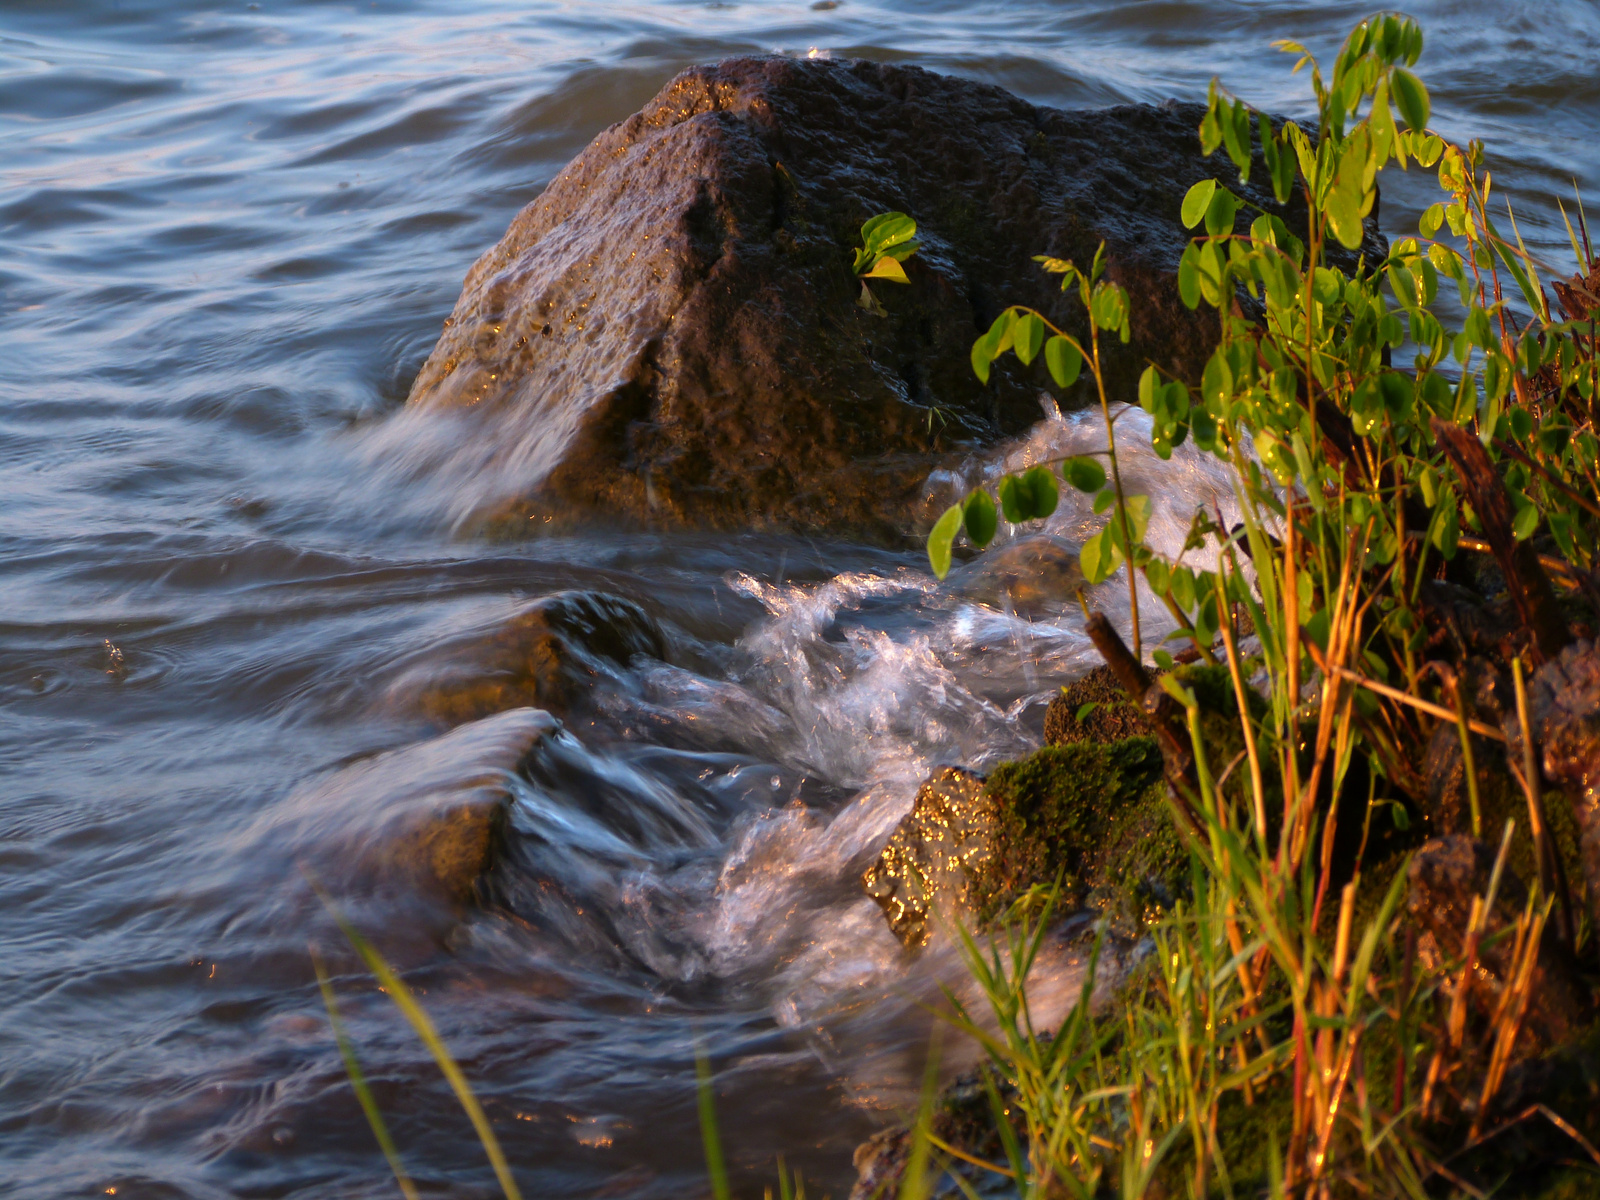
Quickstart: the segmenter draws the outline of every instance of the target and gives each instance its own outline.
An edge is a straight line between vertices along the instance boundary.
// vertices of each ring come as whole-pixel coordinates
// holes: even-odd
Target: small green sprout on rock
[[[915,221],[904,213],[893,211],[879,214],[864,223],[861,230],[862,246],[856,250],[853,271],[863,282],[858,305],[880,316],[887,315],[882,305],[872,293],[866,281],[870,279],[884,279],[903,284],[910,283],[901,264],[918,250]]]

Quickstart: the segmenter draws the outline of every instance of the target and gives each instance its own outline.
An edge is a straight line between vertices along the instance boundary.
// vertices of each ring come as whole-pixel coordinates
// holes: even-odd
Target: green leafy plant
[[[1275,121],[1213,83],[1199,134],[1203,154],[1224,151],[1243,182],[1264,166],[1277,206],[1261,207],[1213,177],[1189,189],[1178,216],[1197,234],[1180,259],[1176,287],[1185,305],[1215,309],[1220,338],[1198,381],[1174,378],[1150,364],[1136,393],[1160,457],[1186,441],[1229,465],[1240,518],[1231,531],[1200,509],[1176,558],[1147,547],[1149,499],[1125,494],[1116,458],[1115,419],[1098,366],[1099,338],[1138,319],[1102,267],[1038,260],[1075,290],[1090,319],[1087,346],[1027,308],[1008,308],[972,347],[972,367],[981,380],[1008,350],[1026,367],[1041,355],[1059,388],[1091,366],[1107,431],[1106,474],[1092,458],[1052,464],[1109,518],[1079,554],[1091,585],[1128,569],[1134,652],[1107,655],[1137,701],[1147,687],[1133,573],[1139,571],[1200,657],[1225,664],[1237,705],[1241,747],[1231,763],[1217,763],[1196,691],[1169,674],[1147,708],[1167,742],[1174,817],[1197,864],[1193,896],[1155,927],[1159,970],[1132,1007],[1118,1058],[1063,1059],[1032,1033],[985,1040],[994,1067],[1019,1094],[1029,1181],[1090,1195],[1117,1163],[1124,1195],[1140,1195],[1165,1150],[1185,1140],[1193,1157],[1190,1194],[1234,1191],[1216,1124],[1220,1103],[1271,1085],[1287,1098],[1289,1123],[1269,1156],[1273,1194],[1323,1195],[1341,1177],[1359,1193],[1422,1196],[1429,1179],[1451,1178],[1419,1130],[1435,1113],[1440,1062],[1489,1062],[1473,1105],[1488,1107],[1517,1034],[1516,1004],[1502,1003],[1476,1058],[1464,1043],[1462,997],[1470,990],[1481,917],[1472,916],[1463,960],[1421,971],[1395,943],[1402,875],[1362,884],[1373,813],[1400,813],[1423,793],[1420,753],[1440,720],[1456,731],[1468,769],[1473,831],[1480,827],[1472,735],[1505,741],[1500,730],[1475,720],[1458,671],[1430,645],[1427,580],[1447,575],[1460,554],[1492,553],[1506,578],[1525,655],[1546,660],[1571,637],[1546,575],[1590,595],[1600,512],[1597,349],[1600,273],[1581,208],[1568,232],[1578,272],[1545,291],[1555,272],[1529,253],[1508,207],[1499,232],[1481,143],[1451,144],[1431,129],[1429,92],[1413,70],[1424,48],[1421,27],[1406,17],[1381,13],[1355,26],[1328,74],[1298,42],[1277,43],[1309,77],[1318,112],[1315,129]],[[1423,213],[1418,232],[1383,249],[1367,228],[1382,170],[1434,170],[1447,199]],[[1514,942],[1520,979],[1561,887],[1531,766],[1512,766],[1524,775],[1539,880]],[[960,533],[980,549],[994,536],[993,501],[979,488],[943,514],[928,537],[929,564],[943,577]],[[1021,980],[968,943],[969,962],[1005,1031],[1026,1008]],[[1337,881],[1333,850],[1354,778],[1368,780],[1355,878]],[[1033,520],[1038,484],[1009,474],[995,488],[1007,521]],[[1368,1072],[1371,1041],[1381,1029],[1396,1057],[1394,1089],[1376,1087]],[[1092,1042],[1076,1015],[1056,1035],[1068,1055]],[[1295,195],[1305,202],[1306,227],[1291,232],[1282,207]],[[1356,899],[1366,886],[1373,917],[1356,927]],[[1259,640],[1249,659],[1240,651],[1241,624]],[[1452,1017],[1441,1025],[1433,998],[1448,993]],[[1439,305],[1445,282],[1459,316]],[[1265,703],[1248,703],[1251,676]],[[1531,553],[1537,539],[1561,557]],[[1185,560],[1209,550],[1210,568]],[[1014,939],[1008,961],[1027,961]]]
[[[1006,308],[972,347],[971,362],[977,378],[987,383],[994,362],[1009,351],[1026,367],[1041,356],[1052,379],[1063,389],[1074,385],[1086,363],[1094,380],[1106,427],[1111,486],[1106,486],[1106,470],[1091,456],[1078,456],[1062,464],[1067,482],[1082,491],[1095,494],[1095,510],[1112,512],[1104,531],[1083,548],[1080,559],[1085,578],[1091,584],[1106,580],[1125,560],[1141,565],[1149,553],[1142,546],[1151,511],[1149,497],[1124,495],[1116,449],[1114,424],[1101,361],[1100,334],[1115,333],[1124,344],[1130,337],[1129,295],[1120,285],[1103,278],[1105,268],[1103,243],[1087,271],[1070,262],[1043,256],[1036,257],[1046,271],[1060,276],[1062,292],[1077,296],[1089,316],[1089,346],[1036,311],[1019,305]],[[949,571],[955,537],[962,532],[980,549],[995,537],[994,502],[980,486],[940,516],[927,540],[930,565],[940,579]],[[1006,475],[997,488],[1006,519],[1014,524],[1050,516],[1058,505],[1058,489],[1051,466],[1040,464],[1019,475]],[[1130,574],[1129,591],[1136,654],[1140,643],[1137,589]]]
[[[852,271],[862,282],[858,304],[878,315],[884,315],[884,310],[868,285],[867,280],[878,279],[904,284],[910,283],[902,264],[918,250],[916,222],[903,213],[892,211],[876,215],[864,223],[861,229],[862,245],[856,250]]]

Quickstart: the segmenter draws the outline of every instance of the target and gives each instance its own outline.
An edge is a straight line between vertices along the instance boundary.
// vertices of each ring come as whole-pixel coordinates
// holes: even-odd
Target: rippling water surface
[[[452,479],[400,477],[372,446],[434,340],[470,262],[597,131],[633,112],[681,67],[735,53],[832,54],[908,61],[1001,84],[1036,102],[1069,107],[1199,96],[1214,71],[1263,106],[1304,111],[1270,38],[1293,35],[1326,52],[1365,8],[1352,4],[848,0],[837,4],[653,2],[9,0],[0,9],[0,1096],[0,1192],[22,1196],[360,1196],[393,1194],[331,1043],[306,948],[315,940],[332,956],[354,1037],[411,1167],[429,1195],[486,1195],[493,1184],[465,1120],[391,1004],[356,972],[300,871],[317,874],[411,978],[478,1087],[528,1194],[666,1196],[701,1186],[692,1076],[696,1042],[713,1048],[731,1157],[753,1178],[781,1151],[838,1196],[850,1182],[849,1153],[914,1087],[928,1030],[914,1003],[957,974],[946,953],[908,965],[854,882],[932,765],[982,766],[1031,748],[1050,689],[1089,661],[1073,613],[1012,605],[979,565],[936,588],[919,554],[797,539],[587,534],[520,544],[487,544],[450,527]],[[1589,2],[1437,4],[1423,6],[1437,127],[1484,138],[1532,243],[1564,256],[1552,194],[1598,183],[1600,17]],[[413,685],[541,596],[578,587],[638,600],[666,631],[667,659],[608,672],[521,774],[508,773],[535,730],[516,712],[447,732],[427,721]],[[393,884],[376,849],[396,796],[461,792],[510,779],[516,845],[499,905],[467,913]],[[1219,481],[1183,458],[1135,464],[1178,505]],[[1384,223],[1405,232],[1435,189],[1416,175],[1385,182]],[[1090,445],[1093,426],[1045,422],[1033,445]],[[1070,540],[1088,514],[1064,510],[1053,531]]]

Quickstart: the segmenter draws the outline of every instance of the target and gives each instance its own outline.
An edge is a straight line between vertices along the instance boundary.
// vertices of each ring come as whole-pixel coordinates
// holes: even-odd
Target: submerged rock
[[[1079,548],[1051,535],[1033,535],[989,550],[967,565],[952,582],[952,590],[959,596],[1000,609],[1026,614],[1053,610],[1074,603],[1073,597],[1086,585],[1078,562]]]
[[[444,651],[450,665],[409,672],[397,686],[402,692],[421,693],[421,707],[432,718],[453,725],[513,708],[534,707],[564,713],[588,691],[605,665],[625,666],[636,657],[664,658],[666,641],[658,624],[636,603],[607,593],[568,591],[540,598],[490,635]]]
[[[1232,168],[1199,155],[1200,106],[1172,104],[1069,113],[1036,107],[994,86],[891,64],[741,57],[681,73],[641,112],[603,132],[513,222],[505,237],[472,267],[450,320],[410,392],[412,409],[479,411],[458,449],[475,477],[530,520],[581,509],[672,523],[831,529],[898,535],[913,521],[930,465],[1024,429],[1037,419],[1044,368],[1007,361],[984,386],[969,367],[970,343],[1008,303],[1029,304],[1082,333],[1082,314],[1031,258],[1041,253],[1088,263],[1104,240],[1109,275],[1132,293],[1132,342],[1105,346],[1112,389],[1128,395],[1146,362],[1195,380],[1214,342],[1215,318],[1183,308],[1173,281],[1188,234],[1177,217],[1187,187]],[[907,265],[910,285],[872,284],[886,316],[862,308],[850,262],[863,220],[890,209],[917,220],[922,249]],[[1276,209],[1258,171],[1244,192],[1252,202]]]
[[[461,726],[439,737],[358,761],[319,778],[298,789],[258,823],[249,840],[278,854],[289,853],[324,889],[341,898],[382,897],[385,904],[422,896],[461,905],[477,897],[480,881],[494,868],[501,850],[512,798],[512,779],[542,742],[560,729],[560,722],[545,711],[523,708]]]

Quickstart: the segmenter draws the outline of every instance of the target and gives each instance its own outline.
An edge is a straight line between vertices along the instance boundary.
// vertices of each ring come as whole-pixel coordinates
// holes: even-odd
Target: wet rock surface
[[[401,691],[418,690],[423,712],[442,723],[455,724],[517,707],[536,707],[564,714],[588,692],[597,676],[609,666],[624,666],[637,657],[664,658],[667,644],[659,626],[636,602],[602,592],[566,591],[540,598],[491,634],[446,652],[455,661],[419,685],[413,675],[400,681]]]
[[[1177,221],[1182,195],[1199,178],[1236,173],[1198,153],[1198,105],[1128,106],[1090,113],[1040,109],[992,86],[898,65],[739,57],[681,73],[641,112],[604,132],[515,219],[504,238],[474,265],[445,330],[410,391],[414,409],[479,410],[484,423],[465,438],[480,475],[495,474],[518,515],[535,523],[583,509],[665,523],[848,530],[894,538],[917,521],[930,466],[1028,427],[1038,416],[1044,368],[1007,361],[986,386],[973,377],[970,343],[1007,303],[1032,304],[1066,327],[1081,331],[1081,315],[1031,258],[1043,253],[1087,263],[1104,240],[1109,274],[1132,293],[1132,343],[1106,347],[1111,387],[1125,394],[1147,362],[1196,380],[1212,342],[1214,319],[1184,309],[1173,283],[1187,233]],[[916,219],[923,249],[907,264],[910,285],[874,284],[885,317],[860,307],[850,259],[864,219],[890,209]],[[1246,197],[1273,209],[1256,175]]]
[[[938,914],[946,919],[963,919],[974,909],[977,889],[992,856],[996,808],[986,794],[982,777],[959,768],[945,768],[937,772],[919,788],[911,810],[898,826],[876,862],[863,874],[863,888],[882,908],[892,931],[906,945],[916,947],[928,941]]]

